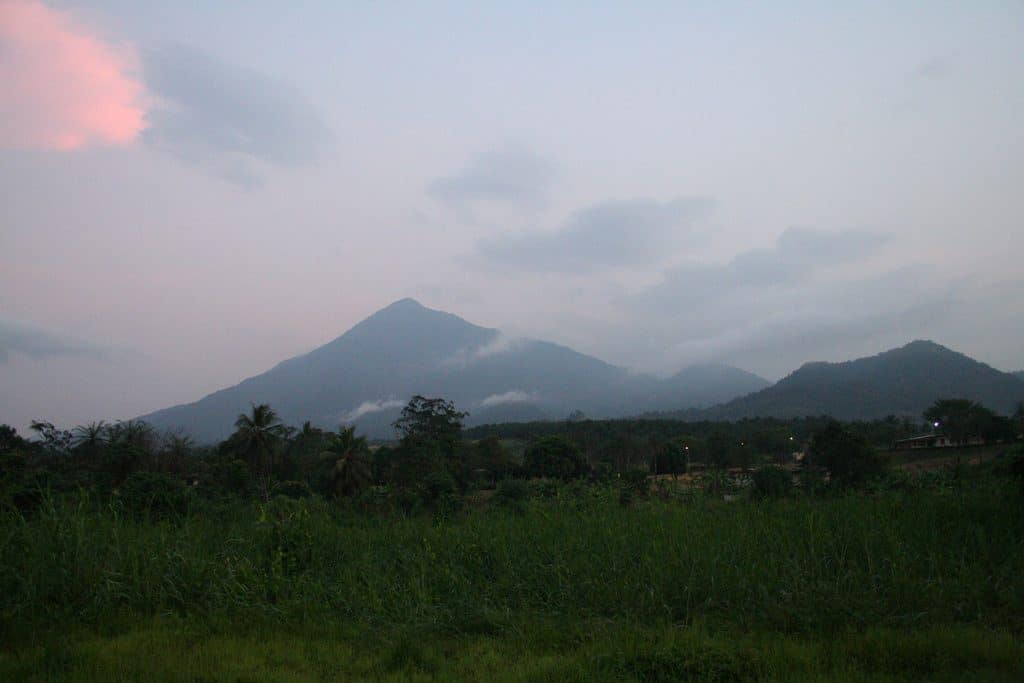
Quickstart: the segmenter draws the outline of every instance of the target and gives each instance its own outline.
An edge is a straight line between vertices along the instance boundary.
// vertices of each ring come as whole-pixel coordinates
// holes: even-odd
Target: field
[[[730,502],[696,491],[624,498],[611,486],[561,485],[522,500],[412,515],[371,513],[346,504],[281,498],[265,503],[199,501],[188,514],[163,517],[130,513],[114,502],[81,495],[48,500],[33,515],[5,514],[0,537],[0,680],[140,681],[473,680],[1024,680],[1024,505],[1014,484],[987,466],[954,476],[930,473],[855,493]]]

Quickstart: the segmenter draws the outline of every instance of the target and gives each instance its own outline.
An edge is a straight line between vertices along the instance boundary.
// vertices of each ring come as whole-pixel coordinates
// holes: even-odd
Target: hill
[[[307,420],[330,429],[341,423],[352,424],[373,436],[392,436],[390,426],[409,397],[417,393],[453,399],[458,408],[471,412],[467,424],[561,418],[578,409],[593,417],[627,416],[654,409],[667,410],[710,405],[768,385],[762,378],[727,366],[700,366],[685,370],[666,380],[632,372],[557,344],[538,340],[511,338],[494,329],[474,325],[452,314],[427,308],[412,299],[403,299],[373,314],[336,339],[304,355],[284,361],[268,371],[191,403],[163,410],[141,417],[155,426],[182,430],[207,443],[229,435],[235,418],[253,403],[269,402],[289,425]]]
[[[937,398],[960,397],[975,400],[998,412],[1010,413],[1017,401],[1024,399],[1024,381],[1010,373],[1005,373],[931,341],[915,341],[904,346],[870,357],[839,363],[814,362],[806,364],[771,387],[702,412],[701,416],[708,419],[738,419],[757,416],[786,418],[813,415],[829,415],[842,419],[869,419],[895,415],[919,416]]]

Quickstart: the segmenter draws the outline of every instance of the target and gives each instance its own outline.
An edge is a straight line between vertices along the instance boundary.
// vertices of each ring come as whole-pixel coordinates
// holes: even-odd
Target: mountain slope
[[[722,403],[735,397],[747,395],[770,386],[770,382],[755,374],[731,366],[720,364],[699,364],[685,368],[663,382],[658,392],[658,404],[699,407],[706,407]]]
[[[938,398],[962,397],[972,399],[1002,413],[1008,413],[1016,401],[1024,399],[1024,381],[930,341],[917,341],[874,356],[841,363],[808,363],[771,387],[706,411],[703,416],[712,419],[737,419],[757,416],[786,418],[810,415],[829,415],[843,419],[872,419],[892,414],[918,416]]]
[[[762,386],[763,379],[726,366],[705,366],[664,381],[626,370],[551,342],[504,337],[498,330],[480,327],[448,313],[428,309],[411,299],[403,299],[370,316],[336,339],[304,355],[284,361],[268,371],[189,404],[172,407],[141,417],[158,427],[182,429],[202,441],[220,440],[230,433],[235,418],[253,403],[268,402],[288,424],[298,424],[306,420],[331,429],[344,421],[374,436],[391,436],[390,426],[409,397],[416,393],[445,397],[470,414],[467,424],[532,419],[561,419],[576,409],[594,417],[626,416],[654,408],[671,409],[714,403]]]

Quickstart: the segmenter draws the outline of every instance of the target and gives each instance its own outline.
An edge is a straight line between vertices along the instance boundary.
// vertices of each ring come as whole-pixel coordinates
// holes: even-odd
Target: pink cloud
[[[145,113],[142,103],[143,87],[132,74],[138,62],[134,51],[109,45],[93,35],[67,12],[50,9],[38,0],[0,0],[0,147],[71,150],[93,145],[131,143],[146,126]]]

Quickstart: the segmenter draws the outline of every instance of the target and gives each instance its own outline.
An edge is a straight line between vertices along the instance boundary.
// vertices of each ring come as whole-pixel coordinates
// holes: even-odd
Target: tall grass
[[[980,480],[958,489],[731,503],[702,498],[647,502],[623,508],[612,493],[600,490],[529,502],[519,511],[496,508],[441,519],[365,516],[314,501],[278,500],[267,506],[240,503],[201,508],[179,519],[139,519],[90,498],[47,502],[34,516],[5,515],[0,532],[0,637],[21,639],[58,628],[102,629],[168,615],[240,625],[281,621],[391,627],[399,624],[447,634],[501,634],[544,619],[655,624],[722,624],[732,629],[818,634],[867,627],[901,628],[960,623],[1019,628],[1024,624],[1024,516],[1016,491],[991,480]]]

